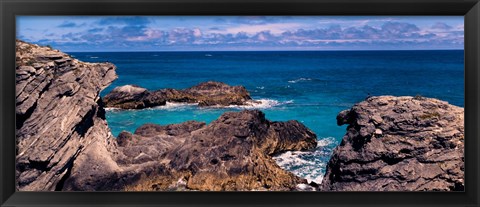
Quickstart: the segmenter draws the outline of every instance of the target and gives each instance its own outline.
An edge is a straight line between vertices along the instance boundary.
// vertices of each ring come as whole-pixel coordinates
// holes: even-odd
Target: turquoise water
[[[463,108],[464,102],[463,50],[448,50],[446,51],[350,51],[254,52],[125,52],[103,53],[71,53],[74,57],[87,62],[101,62],[108,61],[117,65],[117,73],[119,77],[114,83],[102,92],[102,96],[117,86],[133,84],[152,90],[167,88],[181,89],[193,86],[201,82],[212,80],[224,82],[231,85],[244,85],[250,93],[253,99],[262,100],[262,104],[250,107],[200,108],[195,105],[173,104],[150,109],[138,110],[107,110],[107,120],[113,134],[117,135],[123,130],[132,132],[144,123],[170,124],[193,120],[209,122],[216,119],[226,111],[238,111],[248,108],[257,108],[263,111],[268,119],[277,121],[298,120],[316,133],[319,140],[319,146],[315,152],[289,152],[275,158],[281,166],[303,177],[320,182],[332,149],[338,144],[345,132],[345,126],[336,126],[336,115],[341,111],[349,108],[355,103],[362,101],[369,95],[407,95],[412,96],[419,95],[441,99]]]

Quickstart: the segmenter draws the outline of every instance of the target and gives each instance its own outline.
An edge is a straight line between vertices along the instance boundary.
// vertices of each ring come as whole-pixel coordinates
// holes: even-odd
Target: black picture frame
[[[1,80],[0,99],[1,106],[0,115],[0,205],[5,206],[377,206],[479,206],[480,191],[479,172],[479,153],[480,83],[480,4],[478,0],[273,0],[121,0],[71,0],[67,1],[55,0],[0,0],[0,31],[1,63],[0,76]],[[465,160],[465,192],[460,192],[15,192],[15,35],[15,15],[463,15],[465,19]]]

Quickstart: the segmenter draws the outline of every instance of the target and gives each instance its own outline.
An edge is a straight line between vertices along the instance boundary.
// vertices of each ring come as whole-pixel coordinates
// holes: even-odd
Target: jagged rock
[[[25,191],[58,190],[63,188],[63,182],[70,175],[74,162],[78,163],[78,158],[89,154],[106,153],[106,156],[111,148],[105,143],[113,139],[106,123],[103,108],[98,105],[100,101],[99,92],[110,84],[116,77],[114,64],[100,63],[96,64],[86,63],[71,59],[68,55],[52,49],[19,41],[16,41],[17,54],[16,59],[16,112],[17,144],[16,167],[16,189]],[[100,162],[104,165],[113,164],[112,160],[105,159]],[[64,62],[52,61],[61,59],[70,60]],[[90,152],[94,145],[96,149]]]
[[[169,176],[175,175],[173,181],[185,180],[185,188],[193,190],[205,190],[209,191],[230,190],[294,190],[298,184],[306,184],[306,180],[298,177],[280,168],[271,157],[274,153],[279,153],[289,150],[310,150],[316,147],[316,135],[297,121],[281,122],[271,122],[265,119],[265,115],[260,111],[256,110],[250,111],[246,110],[241,112],[227,112],[207,126],[202,127],[189,133],[178,134],[174,139],[179,139],[183,142],[178,147],[165,151],[165,162],[171,170]],[[161,189],[167,189],[173,185],[172,180],[162,176],[143,180],[130,188],[137,190],[154,190],[151,186]],[[147,133],[162,135],[169,132],[164,130],[159,131],[155,133]],[[152,124],[140,127],[141,129],[152,128]],[[190,123],[172,126],[192,125]],[[141,150],[144,152],[149,150]]]
[[[139,127],[134,134],[125,131],[120,133],[118,138],[119,150],[123,152],[124,157],[119,157],[118,162],[125,165],[131,163],[139,164],[148,161],[161,161],[161,155],[166,152],[171,150],[183,144],[187,136],[192,132],[205,126],[205,122],[190,121],[179,124],[173,124],[164,126],[153,124],[146,124]]]
[[[121,132],[117,140],[118,144],[117,154],[113,155],[116,165],[107,167],[118,170],[114,172],[110,171],[106,173],[99,162],[92,162],[80,161],[83,165],[74,169],[71,177],[66,181],[64,190],[125,190],[129,191],[178,190],[205,190],[209,191],[230,190],[307,190],[311,188],[298,188],[299,184],[307,185],[307,181],[292,174],[280,168],[271,157],[274,153],[279,153],[289,150],[310,150],[316,147],[316,135],[296,121],[282,122],[271,122],[266,120],[263,113],[256,111],[228,112],[223,114],[220,118],[208,125],[202,122],[190,121],[182,123],[163,126],[152,124],[145,124],[138,128],[134,134],[127,132]],[[99,158],[87,157],[91,159],[99,160]],[[97,153],[96,155],[105,154],[109,153]]]
[[[339,125],[348,124],[347,131],[340,145],[335,150],[328,164],[327,171],[319,190],[335,191],[464,191],[464,109],[433,98],[380,96],[381,97],[372,97],[354,106],[349,110],[342,111],[336,118]]]
[[[246,89],[242,86],[230,86],[224,83],[218,82],[211,81],[205,82],[192,87],[185,90],[186,94],[192,94],[195,98],[199,104],[199,106],[210,106],[219,105],[223,106],[234,105],[245,105],[245,102],[251,99],[250,95]]]
[[[170,89],[163,89],[155,91],[147,91],[146,89],[136,86],[129,85],[117,87],[104,97],[103,100],[107,107],[113,107],[125,109],[138,109],[164,105],[168,102],[174,102],[197,103],[201,106],[211,106],[218,105],[222,106],[235,105],[245,105],[251,98],[247,90],[242,86],[230,86],[225,83],[210,81],[209,82],[205,82],[184,90]]]

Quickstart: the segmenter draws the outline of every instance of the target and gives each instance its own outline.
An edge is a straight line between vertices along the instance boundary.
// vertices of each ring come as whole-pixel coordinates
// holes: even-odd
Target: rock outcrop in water
[[[102,157],[101,160],[89,160],[107,165],[113,161],[107,156],[115,146],[115,141],[112,136],[105,120],[105,113],[100,104],[99,92],[109,85],[116,77],[114,64],[105,63],[84,63],[56,50],[49,48],[17,41],[16,46],[16,125],[17,131],[16,184],[17,190],[62,190],[65,179],[70,175],[73,166],[81,157],[90,156]]]
[[[56,50],[49,48],[17,41],[16,84],[17,143],[16,170],[16,188],[21,191],[49,191],[53,190],[72,191],[155,190],[291,190],[307,181],[279,168],[270,156],[288,150],[308,150],[316,147],[316,135],[297,121],[273,122],[266,120],[264,114],[258,110],[225,113],[217,120],[208,125],[194,121],[164,126],[149,124],[139,127],[134,134],[122,132],[117,139],[113,138],[105,120],[105,113],[99,93],[116,78],[115,66],[109,63],[84,63]],[[217,92],[208,93],[208,89],[223,91],[224,85],[210,82],[185,90],[191,93],[210,94],[213,98]],[[120,90],[136,96],[145,92],[134,87],[127,87]],[[205,106],[211,103],[204,99]]]
[[[298,177],[280,168],[270,156],[289,150],[309,150],[314,149],[317,143],[315,134],[297,121],[279,122],[271,122],[265,119],[264,114],[257,110],[246,110],[241,112],[228,112],[207,126],[202,122],[191,121],[164,126],[149,124],[139,127],[134,134],[123,132],[118,136],[118,147],[114,157],[118,169],[107,173],[102,170],[102,163],[82,161],[82,165],[73,169],[71,178],[66,180],[64,190],[116,190],[139,191],[172,190],[196,190],[213,191],[236,190],[295,190],[298,184],[306,184],[306,180]]]
[[[140,109],[158,106],[165,105],[167,100],[163,97],[153,96],[147,89],[132,85],[126,85],[124,86],[116,87],[108,94],[103,98],[104,104],[105,102],[106,107],[112,107],[126,109]]]
[[[343,111],[336,117],[339,125],[348,124],[347,131],[341,144],[335,150],[328,164],[327,171],[319,190],[334,191],[456,191],[462,191],[464,187],[464,109],[435,99],[419,97],[403,97],[382,96],[378,97],[372,97],[354,106],[349,110]]]
[[[213,106],[218,105],[222,106],[237,105],[245,105],[252,100],[247,90],[242,86],[230,86],[225,83],[210,81],[208,82],[204,82],[184,90],[170,89],[163,89],[155,91],[148,91],[147,89],[132,85],[127,85],[114,88],[110,93],[106,95],[103,99],[105,103],[106,107],[112,107],[124,109],[139,109],[165,105],[168,100],[168,102],[191,103],[197,103],[201,106]]]
[[[179,187],[177,182],[183,183],[184,189],[213,191],[236,190],[294,190],[297,185],[306,181],[280,168],[270,156],[289,150],[305,150],[314,149],[317,143],[315,134],[297,121],[279,122],[271,122],[265,119],[265,115],[256,109],[252,111],[231,112],[224,113],[221,117],[206,126],[202,123],[192,121],[177,125],[160,126],[151,124],[142,126],[132,135],[126,132],[122,133],[119,141],[128,144],[123,150],[134,163],[136,159],[153,160],[160,160],[165,163],[169,173],[152,176],[129,186],[126,190],[171,190]],[[158,140],[167,143],[151,147]],[[157,154],[163,154],[159,158]]]

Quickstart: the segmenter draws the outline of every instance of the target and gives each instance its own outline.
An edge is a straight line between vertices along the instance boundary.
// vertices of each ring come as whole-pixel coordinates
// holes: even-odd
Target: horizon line
[[[151,50],[139,51],[77,51],[59,50],[68,53],[75,52],[79,53],[98,52],[102,53],[109,52],[326,52],[349,51],[403,51],[461,51],[459,50],[463,51],[466,49],[462,48],[448,48],[444,49],[350,49],[352,50],[345,49],[341,49],[335,50],[337,49],[327,50],[155,50],[149,51]]]

